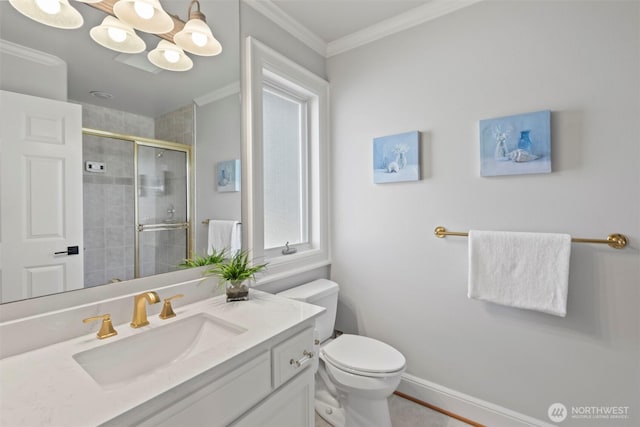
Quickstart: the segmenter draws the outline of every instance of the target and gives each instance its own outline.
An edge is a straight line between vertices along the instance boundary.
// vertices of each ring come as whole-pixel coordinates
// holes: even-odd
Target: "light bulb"
[[[206,46],[207,42],[207,35],[204,34],[199,32],[193,32],[191,35],[192,40],[194,44],[200,47]]]
[[[172,50],[164,50],[163,54],[165,59],[170,63],[175,63],[179,61],[180,57],[180,53],[176,51]]]
[[[57,0],[36,0],[36,3],[39,8],[46,13],[52,15],[54,15],[60,12],[61,8],[60,2]]]
[[[127,36],[127,35],[126,31],[120,28],[109,27],[107,30],[108,35],[110,39],[116,42],[120,43],[126,40]]]
[[[155,12],[153,6],[148,3],[140,1],[134,1],[134,9],[136,13],[139,17],[147,20],[153,17]]]

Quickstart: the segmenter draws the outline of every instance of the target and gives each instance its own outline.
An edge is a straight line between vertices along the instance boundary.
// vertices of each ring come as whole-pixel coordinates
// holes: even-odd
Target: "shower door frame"
[[[185,229],[187,233],[186,238],[186,252],[187,258],[191,258],[193,253],[194,231],[192,216],[195,190],[194,186],[193,155],[193,147],[190,145],[169,141],[117,133],[82,127],[82,134],[87,135],[133,142],[134,156],[134,212],[135,222],[134,226],[135,230],[134,249],[135,256],[134,263],[134,278],[140,278],[140,233],[144,231],[157,231]],[[186,183],[187,187],[186,198],[186,222],[178,224],[155,224],[147,226],[147,230],[144,230],[145,226],[139,223],[139,198],[138,151],[140,146],[158,148],[184,152],[186,156]]]

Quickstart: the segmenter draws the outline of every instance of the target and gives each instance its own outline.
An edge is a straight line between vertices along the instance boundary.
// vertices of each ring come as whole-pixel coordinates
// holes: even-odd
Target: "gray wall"
[[[64,61],[55,56],[28,48],[0,39],[0,85],[0,89],[34,96],[67,101],[67,66]]]
[[[218,192],[216,182],[216,166],[218,162],[241,158],[241,145],[239,131],[241,124],[241,110],[238,92],[196,108],[196,169],[197,173],[196,196],[196,220],[194,224],[196,232],[196,253],[201,256],[206,254],[207,246],[207,226],[202,224],[203,220],[209,219],[230,220],[241,220],[241,192]]]
[[[257,11],[243,2],[240,2],[240,16],[241,50],[244,59],[245,40],[248,35],[258,40],[321,77],[326,78],[325,58],[317,53]]]
[[[333,277],[341,286],[337,328],[382,339],[405,353],[410,374],[548,422],[547,411],[549,404],[630,406],[630,419],[611,422],[617,426],[640,426],[639,360],[640,218],[640,147],[637,128],[640,115],[640,2],[501,2],[491,0],[328,59],[327,71],[332,85]],[[602,238],[613,232],[626,233],[632,242],[622,252],[602,245],[574,244],[572,248],[567,318],[562,318],[467,299],[467,241],[463,238],[434,239],[433,230],[438,224],[457,231],[477,229],[570,233],[575,236]],[[482,178],[479,173],[478,120],[545,109],[552,110],[552,174]],[[422,181],[411,183],[376,185],[372,183],[372,138],[412,130],[422,131]],[[562,425],[588,425],[568,418]]]

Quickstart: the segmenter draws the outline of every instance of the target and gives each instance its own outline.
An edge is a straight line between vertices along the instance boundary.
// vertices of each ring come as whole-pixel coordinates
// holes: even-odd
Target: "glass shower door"
[[[136,277],[143,277],[177,270],[180,263],[189,256],[190,238],[189,207],[188,151],[155,145],[145,145],[139,142],[136,146],[137,158],[137,197],[136,204],[137,230]]]

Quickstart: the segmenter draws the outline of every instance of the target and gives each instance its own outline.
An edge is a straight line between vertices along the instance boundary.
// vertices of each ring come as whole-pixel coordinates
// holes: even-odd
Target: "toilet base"
[[[344,404],[345,412],[345,424],[349,427],[392,427],[388,404],[387,398],[381,399],[376,399],[362,398],[352,395],[348,395]]]
[[[325,420],[328,423],[334,427],[345,427],[345,412],[343,408],[338,408],[324,402],[320,401],[316,399],[315,404],[315,409],[319,416]]]
[[[338,403],[328,392],[317,390],[315,398],[315,410],[321,418],[334,427],[392,427],[388,405],[388,401],[386,398],[378,399],[365,398],[353,395],[345,395],[341,393],[341,399],[343,404]]]

